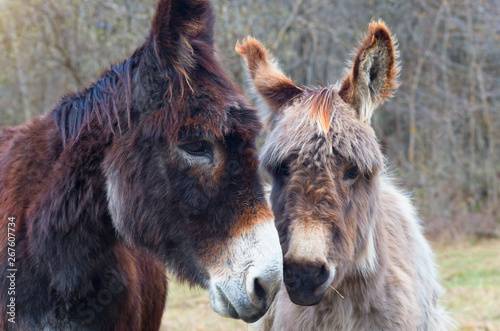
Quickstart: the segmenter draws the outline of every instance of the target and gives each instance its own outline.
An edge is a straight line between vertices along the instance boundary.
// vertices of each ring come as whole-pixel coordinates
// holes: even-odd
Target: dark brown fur
[[[240,91],[225,74],[216,58],[213,47],[214,12],[209,1],[197,0],[178,1],[160,0],[149,38],[129,59],[107,71],[98,81],[79,93],[67,95],[54,109],[22,126],[5,129],[0,138],[0,244],[1,250],[0,329],[15,330],[53,329],[124,330],[154,330],[159,328],[167,290],[164,268],[166,264],[183,279],[193,284],[208,286],[208,268],[216,263],[224,263],[232,239],[244,234],[253,226],[272,217],[264,198],[256,170],[258,165],[254,141],[261,127],[256,111],[247,104]],[[16,324],[8,322],[6,305],[9,301],[7,274],[7,217],[15,217]],[[214,147],[213,161],[200,164],[181,148],[193,140],[209,141]],[[262,315],[274,294],[263,299]]]

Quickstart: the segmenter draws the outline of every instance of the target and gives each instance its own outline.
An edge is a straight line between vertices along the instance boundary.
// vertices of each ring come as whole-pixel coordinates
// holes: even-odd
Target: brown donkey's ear
[[[395,39],[390,33],[384,22],[380,21],[370,23],[368,32],[362,40],[356,51],[354,60],[343,80],[339,93],[343,100],[352,105],[356,110],[360,120],[368,124],[370,123],[373,112],[377,106],[385,102],[388,98],[392,97],[399,84],[398,80],[399,70],[399,64],[397,60],[399,54],[395,44]]]
[[[213,47],[214,41],[214,27],[216,18],[211,4],[209,0],[159,0],[154,18],[153,17],[150,39],[153,43],[157,56],[165,69],[172,68],[181,73],[185,74],[187,70],[195,66],[192,46],[195,41],[206,43],[209,47]]]
[[[271,118],[279,116],[283,110],[293,98],[302,92],[302,88],[295,85],[292,80],[285,75],[279,68],[272,56],[262,44],[257,40],[251,37],[248,37],[241,42],[236,44],[236,51],[244,57],[246,61],[250,78],[255,90],[269,106],[271,111]]]

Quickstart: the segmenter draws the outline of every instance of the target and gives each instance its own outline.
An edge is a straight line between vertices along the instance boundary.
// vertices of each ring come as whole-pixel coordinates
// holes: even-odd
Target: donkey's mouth
[[[225,294],[218,285],[217,287],[216,285],[217,291],[218,295],[219,293],[219,298],[223,306],[227,306],[226,312],[231,318],[238,319],[240,318],[238,313]]]
[[[231,301],[224,291],[219,285],[215,285],[215,291],[210,291],[211,306],[215,311],[223,316],[230,317],[236,319],[241,319],[247,323],[251,323],[255,322],[259,319],[266,313],[269,306],[260,306],[250,303],[249,299],[246,300],[241,298]],[[237,307],[232,303],[236,303]]]
[[[304,306],[311,306],[316,305],[321,302],[323,296],[323,292],[319,295],[317,295],[306,293],[302,291],[291,291],[287,286],[287,291],[290,299],[294,304]]]

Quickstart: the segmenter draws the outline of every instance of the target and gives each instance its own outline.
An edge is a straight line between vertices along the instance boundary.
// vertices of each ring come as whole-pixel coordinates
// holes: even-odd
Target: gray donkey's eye
[[[355,179],[359,176],[360,172],[357,166],[354,165],[351,167],[344,173],[343,180],[351,180]]]

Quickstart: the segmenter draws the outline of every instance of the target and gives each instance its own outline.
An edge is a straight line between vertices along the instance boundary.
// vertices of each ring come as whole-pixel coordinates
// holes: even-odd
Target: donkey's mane
[[[54,118],[62,137],[65,146],[69,138],[75,141],[85,124],[90,128],[91,119],[95,117],[100,125],[107,125],[111,133],[122,132],[122,121],[127,120],[129,129],[131,125],[132,97],[132,81],[136,79],[134,71],[140,71],[140,88],[146,88],[148,95],[144,102],[149,103],[147,108],[158,109],[164,101],[171,104],[180,103],[189,89],[194,94],[192,76],[195,68],[197,73],[204,72],[206,77],[219,86],[232,92],[239,90],[227,76],[215,56],[214,43],[214,29],[216,16],[210,2],[200,1],[158,1],[157,14],[173,10],[178,15],[156,15],[153,20],[150,35],[145,44],[134,52],[131,58],[105,72],[100,79],[81,92],[65,96],[61,102],[54,110]],[[140,98],[134,89],[134,100]],[[177,114],[171,114],[175,119]],[[166,81],[168,85],[161,85]],[[159,75],[163,75],[161,80]]]
[[[95,114],[100,124],[106,122],[111,130],[114,134],[113,123],[117,123],[118,129],[121,133],[121,125],[119,115],[119,109],[125,108],[127,112],[128,125],[130,126],[131,86],[131,73],[134,62],[134,56],[121,64],[114,66],[108,71],[96,82],[91,85],[80,93],[71,94],[64,97],[60,104],[54,109],[54,117],[56,124],[62,135],[63,144],[66,144],[67,140],[78,136],[83,126],[90,123],[91,114]]]
[[[153,53],[142,47],[137,50],[131,58],[105,72],[101,78],[81,92],[66,95],[54,110],[54,120],[61,134],[64,145],[75,141],[86,124],[89,128],[91,120],[95,116],[100,125],[105,124],[113,135],[117,129],[122,134],[122,121],[126,120],[129,128],[131,127],[132,99],[132,81],[135,75],[134,71],[139,70],[143,76],[148,75],[145,79],[141,78],[142,87],[153,90],[149,92],[157,103],[167,102],[172,109],[174,104],[181,103],[187,92],[194,93],[189,76],[192,69],[197,69],[198,75],[202,75],[215,85],[231,94],[242,91],[230,79],[218,61],[213,46],[202,40],[191,40],[191,48],[190,53],[193,58],[193,66],[183,70],[176,68],[165,68],[165,78],[168,84],[160,87],[155,77],[156,73],[151,71],[160,70],[161,64]],[[246,133],[245,125],[240,128]],[[161,105],[155,103],[155,107]],[[170,114],[176,118],[176,114]]]
[[[308,90],[302,100],[299,108],[308,109],[309,111],[309,115],[311,120],[316,123],[319,129],[320,133],[326,136],[329,130],[331,122],[331,112],[334,106],[335,102],[336,93],[332,87],[321,87],[323,88],[312,89]]]

